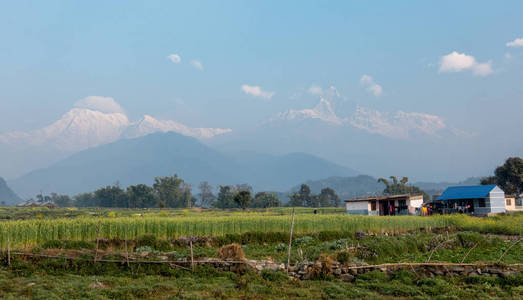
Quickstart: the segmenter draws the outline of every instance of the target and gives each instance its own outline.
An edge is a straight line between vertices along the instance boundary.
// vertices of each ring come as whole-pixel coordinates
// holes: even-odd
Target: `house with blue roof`
[[[476,215],[486,216],[491,214],[502,213],[506,212],[505,199],[505,192],[496,185],[478,185],[476,186],[456,186],[448,187],[441,195],[437,197],[437,201],[440,201],[448,212],[461,212]]]

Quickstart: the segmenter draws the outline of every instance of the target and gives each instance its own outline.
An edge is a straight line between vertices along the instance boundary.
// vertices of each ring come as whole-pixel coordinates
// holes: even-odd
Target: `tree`
[[[319,203],[321,207],[337,207],[340,205],[340,201],[338,196],[335,191],[331,188],[327,187],[329,188],[326,188],[322,189],[320,195],[318,196],[319,200]]]
[[[52,193],[51,196],[51,202],[52,202],[58,206],[61,207],[68,207],[73,206],[73,202],[71,198],[67,195],[59,195],[55,193]]]
[[[281,202],[277,196],[273,193],[261,192],[257,192],[251,204],[251,207],[256,208],[260,208],[277,207],[281,206]]]
[[[235,187],[226,185],[225,186],[219,185],[221,186],[218,186],[219,191],[218,195],[217,200],[214,204],[215,207],[223,209],[228,208],[232,208],[237,207],[234,201],[234,197],[236,193]]]
[[[74,199],[75,206],[80,207],[95,207],[100,206],[99,202],[97,200],[94,196],[93,193],[84,193],[76,195],[72,198]]]
[[[126,197],[125,193],[120,187],[116,185],[117,186],[108,186],[99,189],[94,192],[94,197],[96,198],[96,202],[102,207],[121,207]],[[129,208],[130,206],[125,205]]]
[[[189,207],[187,199],[187,187],[184,181],[176,175],[164,177],[156,177],[153,186],[156,194],[157,194],[159,203],[158,204],[159,207],[169,207],[173,208],[182,207]],[[190,186],[188,190],[190,194]]]
[[[251,194],[253,191],[253,187],[248,184],[244,183],[242,184],[237,184],[236,186],[236,190],[237,192],[244,191],[249,191]]]
[[[519,197],[523,192],[523,159],[519,157],[509,157],[502,166],[500,166],[495,169],[494,176],[487,177],[481,179],[481,184],[497,184],[507,194],[514,194]]]
[[[404,177],[399,181],[394,175],[389,177],[392,181],[392,183],[388,180],[384,178],[379,178],[377,182],[381,182],[385,184],[385,189],[383,190],[383,194],[386,195],[413,194],[423,194],[425,200],[430,199],[430,196],[418,187],[412,186],[407,185],[408,177]]]
[[[242,190],[238,192],[237,192],[234,197],[234,202],[240,207],[244,210],[248,207],[252,197],[250,191],[246,190]]]
[[[154,192],[154,189],[144,184],[139,184],[137,185],[132,185],[127,188],[127,196],[129,201],[130,207],[137,208],[149,208],[157,206],[157,198]]]
[[[212,191],[212,186],[206,181],[204,181],[199,184],[200,193],[198,194],[200,198],[200,203],[201,207],[207,207],[212,206],[212,205],[216,198]]]
[[[306,206],[311,207],[313,203],[312,202],[311,191],[309,186],[305,184],[301,184],[299,192],[295,192],[294,191],[292,195],[290,195],[290,199],[291,199],[289,203],[290,206]]]

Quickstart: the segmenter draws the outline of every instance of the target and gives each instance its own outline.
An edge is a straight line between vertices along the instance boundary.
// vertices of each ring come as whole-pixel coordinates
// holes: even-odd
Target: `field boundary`
[[[348,265],[346,269],[370,269],[394,267],[428,266],[443,267],[485,267],[494,266],[513,267],[518,268],[523,267],[523,263],[507,264],[502,264],[493,262],[469,263],[456,263],[434,262],[422,262],[418,263],[414,262],[403,262],[401,263],[389,263],[369,265],[352,266]],[[97,262],[118,263],[126,264],[127,262],[125,259],[121,260],[98,259],[96,260],[78,257],[62,256],[38,254],[18,252],[12,252],[12,256],[38,257],[43,258],[50,258],[72,260]],[[194,260],[193,264],[252,264],[253,260]],[[173,261],[163,260],[159,261],[149,260],[129,260],[128,263],[159,264],[191,264],[191,261]]]

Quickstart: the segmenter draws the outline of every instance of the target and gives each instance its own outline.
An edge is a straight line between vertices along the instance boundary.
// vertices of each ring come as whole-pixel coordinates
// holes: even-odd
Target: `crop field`
[[[25,247],[37,245],[52,240],[70,240],[85,241],[97,239],[100,228],[100,238],[134,238],[144,234],[151,234],[158,238],[176,238],[182,236],[218,236],[228,234],[251,232],[288,232],[290,227],[291,215],[276,215],[287,211],[278,210],[274,212],[234,212],[229,215],[221,215],[215,212],[188,213],[170,216],[168,211],[154,211],[146,213],[127,212],[127,216],[117,217],[117,213],[110,211],[97,216],[87,215],[82,215],[72,218],[13,220],[0,221],[0,247],[5,250],[8,240],[13,247],[20,246]],[[420,228],[457,227],[462,229],[488,233],[521,234],[523,230],[523,218],[519,216],[482,219],[459,215],[422,217],[414,216],[375,217],[363,216],[352,216],[329,211],[316,215],[308,213],[310,210],[300,210],[295,217],[295,232],[300,233],[330,231],[354,232],[360,230],[372,232],[403,232]]]

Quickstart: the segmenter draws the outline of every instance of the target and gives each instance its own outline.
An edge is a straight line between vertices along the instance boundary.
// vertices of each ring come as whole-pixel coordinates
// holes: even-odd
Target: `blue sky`
[[[351,116],[350,108],[358,105],[392,113],[398,110],[436,115],[453,127],[483,135],[500,134],[508,141],[520,137],[521,115],[523,111],[523,48],[506,44],[523,36],[523,2],[516,1],[245,1],[11,1],[0,4],[0,133],[39,128],[57,119],[78,100],[91,95],[113,97],[133,120],[147,113],[161,119],[173,119],[193,126],[237,129],[256,125],[282,110],[311,108],[319,99],[308,91],[312,85],[326,89],[334,85],[348,105],[340,105],[337,115]],[[452,63],[465,63],[442,71],[442,57],[455,52],[459,55]],[[242,91],[242,85],[259,86],[267,97],[253,96]],[[178,54],[182,61],[174,64],[167,55]],[[378,84],[382,91],[377,96],[369,88]],[[361,83],[363,74],[372,77],[371,83]],[[193,61],[201,62],[202,69],[194,68]]]

